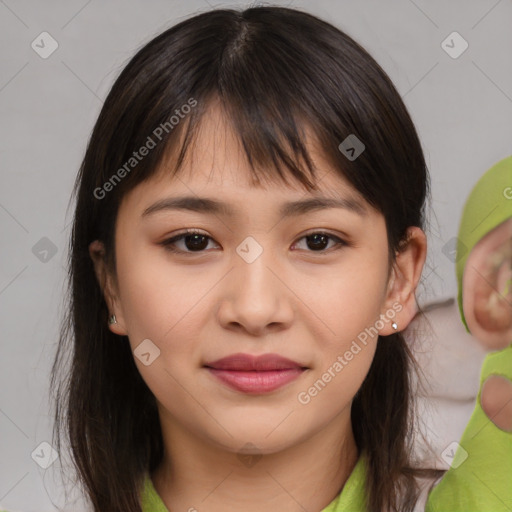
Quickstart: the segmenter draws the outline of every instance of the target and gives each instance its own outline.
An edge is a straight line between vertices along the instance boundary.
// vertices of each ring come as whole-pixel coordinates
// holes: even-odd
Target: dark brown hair
[[[61,452],[62,434],[67,436],[79,483],[97,512],[140,512],[140,488],[145,474],[154,470],[163,458],[163,443],[155,399],[136,368],[129,344],[107,329],[107,309],[87,248],[96,238],[104,242],[110,267],[115,274],[114,231],[119,202],[127,192],[154,174],[169,152],[178,156],[176,168],[168,171],[178,173],[202,118],[214,99],[219,101],[239,137],[255,177],[292,178],[309,190],[315,188],[316,172],[305,146],[304,126],[309,127],[332,165],[386,220],[390,263],[403,242],[408,226],[424,226],[425,201],[429,193],[428,172],[417,132],[397,90],[385,72],[365,50],[344,32],[308,13],[286,8],[265,6],[240,11],[228,9],[213,10],[191,17],[158,35],[136,53],[114,83],[91,134],[75,186],[76,207],[69,253],[69,304],[52,370],[51,385],[55,402],[55,442]],[[414,360],[401,333],[379,340],[372,365],[352,404],[352,424],[358,450],[369,454],[367,472],[367,509],[411,511],[415,502],[416,488],[410,457],[414,418],[411,407],[410,373]],[[364,143],[366,149],[353,161],[337,148],[351,133]],[[125,167],[135,151],[148,142],[148,136],[157,144],[135,165]],[[169,120],[177,110],[187,112],[175,127]],[[194,109],[181,109],[195,102]]]

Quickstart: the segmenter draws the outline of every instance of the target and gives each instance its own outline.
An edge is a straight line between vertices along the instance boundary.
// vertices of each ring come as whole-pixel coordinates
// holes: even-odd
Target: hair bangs
[[[290,186],[292,181],[300,183],[308,191],[316,189],[317,169],[314,164],[308,146],[317,142],[301,127],[305,126],[304,116],[299,112],[291,114],[284,119],[268,104],[255,120],[250,110],[231,98],[221,97],[218,90],[215,93],[204,100],[198,100],[202,107],[187,119],[179,132],[168,138],[164,152],[159,162],[155,162],[154,172],[158,169],[166,169],[162,172],[171,172],[173,177],[181,173],[186,163],[190,163],[193,156],[197,154],[202,124],[207,113],[216,106],[220,107],[223,127],[235,135],[251,171],[252,184],[274,184],[278,181]],[[314,127],[310,127],[309,133],[314,133]]]

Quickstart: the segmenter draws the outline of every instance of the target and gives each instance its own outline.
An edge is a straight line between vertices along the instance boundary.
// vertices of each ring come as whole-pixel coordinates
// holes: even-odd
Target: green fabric
[[[153,485],[149,474],[146,474],[143,491],[141,497],[141,504],[143,512],[169,512],[156,491]]]
[[[458,303],[462,321],[468,332],[469,330],[464,316],[462,304],[462,277],[467,259],[471,251],[478,241],[493,229],[512,216],[512,200],[509,195],[512,191],[512,155],[502,160],[489,169],[479,180],[468,197],[463,211],[457,239],[456,266],[456,272],[458,284]]]
[[[346,482],[340,494],[325,508],[320,512],[365,512],[364,502],[365,504],[365,472],[364,457],[360,456],[354,468]],[[146,476],[141,501],[143,512],[169,512],[156,491],[148,474]]]
[[[507,348],[487,355],[482,366],[479,391],[475,408],[459,443],[460,447],[455,453],[454,462],[461,460],[464,454],[463,450],[467,451],[467,459],[456,468],[451,467],[429,495],[425,512],[510,512],[512,508],[512,433],[501,430],[487,417],[480,404],[480,399],[483,381],[491,374],[497,374],[512,379],[512,343]]]
[[[346,511],[361,512],[365,512],[365,500],[366,496],[365,489],[366,474],[365,469],[364,457],[360,456],[352,472],[339,495],[325,508],[321,512],[341,512]]]

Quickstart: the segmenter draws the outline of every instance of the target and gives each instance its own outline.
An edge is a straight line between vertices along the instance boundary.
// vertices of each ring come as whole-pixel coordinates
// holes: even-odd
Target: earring
[[[114,324],[118,323],[117,322],[115,314],[112,314],[109,318],[108,322],[110,325]]]
[[[398,326],[396,322],[393,322],[391,325],[394,330],[397,330],[398,328]]]

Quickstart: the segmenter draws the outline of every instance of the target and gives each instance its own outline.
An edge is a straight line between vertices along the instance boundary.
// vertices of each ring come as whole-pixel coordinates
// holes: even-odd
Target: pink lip
[[[260,356],[253,356],[246,354],[238,353],[204,365],[213,375],[229,386],[239,391],[247,393],[263,393],[272,391],[281,387],[300,376],[306,368],[294,361],[274,354],[267,354]]]

